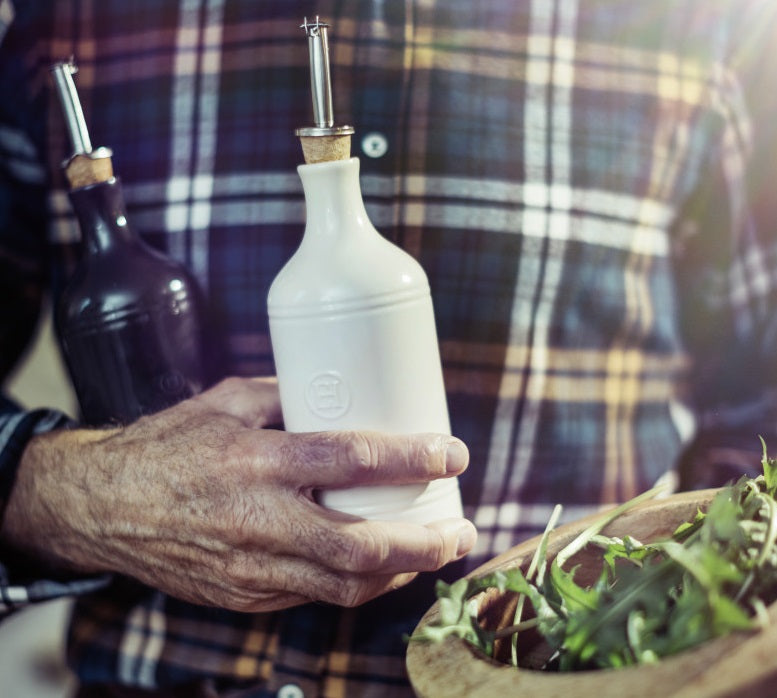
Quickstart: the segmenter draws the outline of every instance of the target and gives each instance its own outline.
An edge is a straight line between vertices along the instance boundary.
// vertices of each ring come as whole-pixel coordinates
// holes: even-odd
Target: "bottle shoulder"
[[[426,274],[418,261],[405,251],[375,231],[372,235],[348,239],[330,247],[320,247],[301,245],[276,276],[268,293],[268,308],[271,313],[304,308],[349,306],[386,302],[394,298],[428,294],[429,286]]]
[[[98,319],[110,314],[143,312],[159,306],[173,306],[195,301],[198,293],[196,284],[187,269],[181,264],[152,248],[142,243],[117,248],[95,255],[88,255],[81,260],[64,289],[59,300],[58,315],[62,322],[79,318],[85,321],[91,317]]]

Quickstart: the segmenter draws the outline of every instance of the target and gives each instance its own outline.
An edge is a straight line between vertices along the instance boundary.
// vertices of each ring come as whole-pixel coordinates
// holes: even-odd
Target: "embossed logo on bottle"
[[[157,377],[156,381],[158,388],[163,394],[170,395],[178,395],[185,391],[186,387],[186,380],[180,372],[172,368]]]
[[[319,373],[312,377],[308,383],[306,393],[306,399],[308,406],[313,413],[324,419],[335,419],[345,414],[350,406],[350,392],[347,384],[341,375],[336,370]]]

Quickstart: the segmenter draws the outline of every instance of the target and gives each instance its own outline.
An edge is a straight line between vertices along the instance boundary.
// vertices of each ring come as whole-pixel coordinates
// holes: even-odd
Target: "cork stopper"
[[[305,31],[308,41],[310,62],[311,92],[314,122],[314,126],[297,129],[295,133],[300,139],[306,164],[311,164],[348,159],[350,155],[350,136],[355,132],[352,126],[334,126],[331,84],[329,65],[327,30],[329,25],[317,18],[312,23],[305,18],[301,27]]]
[[[72,189],[93,185],[113,178],[112,163],[109,150],[108,154],[102,157],[95,157],[91,155],[79,154],[72,157],[65,167],[65,173]],[[100,151],[92,151],[96,153]]]
[[[349,134],[342,136],[300,136],[300,140],[306,165],[317,163],[349,159],[350,155],[351,137]]]

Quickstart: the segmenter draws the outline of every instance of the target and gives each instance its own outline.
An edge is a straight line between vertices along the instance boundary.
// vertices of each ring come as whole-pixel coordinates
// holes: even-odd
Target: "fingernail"
[[[461,557],[470,551],[475,545],[477,538],[477,533],[475,527],[469,524],[462,527],[459,533],[456,551],[457,558]]]
[[[469,458],[469,454],[467,449],[461,441],[454,441],[449,444],[446,453],[446,472],[451,473],[458,473],[464,470],[468,463]]]

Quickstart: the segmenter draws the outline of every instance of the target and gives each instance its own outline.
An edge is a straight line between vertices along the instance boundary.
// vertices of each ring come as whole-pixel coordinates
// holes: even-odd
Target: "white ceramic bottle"
[[[294,432],[333,430],[374,430],[396,433],[430,432],[451,433],[429,286],[425,272],[414,258],[384,238],[372,225],[364,207],[359,182],[359,159],[351,158],[298,166],[306,201],[306,226],[301,245],[274,280],[268,298],[271,339],[277,369],[285,428]],[[422,522],[463,515],[457,479],[436,480],[427,485],[371,486],[323,492],[322,501],[326,506],[366,518],[411,520]]]
[[[366,213],[359,184],[359,160],[349,157],[352,126],[334,126],[328,55],[327,24],[317,19],[303,22],[309,48],[314,126],[298,129],[306,164],[298,167],[306,199],[306,227],[300,246],[274,280],[268,295],[270,331],[279,384],[285,428],[290,431],[369,430],[393,433],[450,432],[450,428],[429,286],[425,273],[415,259],[377,233]],[[320,493],[323,505],[366,518],[424,522],[463,515],[457,479],[443,479],[420,485],[354,487]]]

